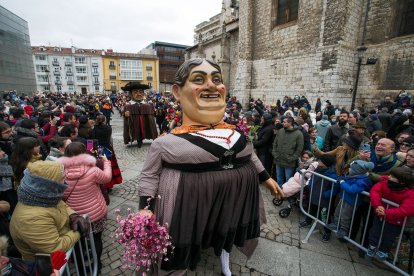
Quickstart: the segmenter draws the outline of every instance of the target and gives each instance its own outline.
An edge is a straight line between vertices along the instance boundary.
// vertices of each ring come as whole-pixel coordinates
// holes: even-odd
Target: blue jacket
[[[313,191],[310,195],[311,203],[315,205],[318,205],[320,199],[320,206],[328,207],[331,194],[332,185],[337,184],[327,180],[326,180],[316,175],[311,177],[308,186],[310,191]],[[336,173],[334,168],[325,169],[317,168],[315,172],[334,179],[336,180],[338,177]],[[322,194],[320,198],[321,189],[322,189]],[[333,201],[335,195],[333,193]],[[323,182],[323,187],[321,186]]]
[[[357,175],[359,176],[354,176],[352,177],[346,176],[340,184],[341,190],[341,199],[343,195],[343,197],[344,201],[349,204],[353,206],[355,203],[356,198],[359,193],[363,191],[369,191],[371,188],[372,184],[370,179],[368,175]],[[359,195],[358,200],[356,207],[358,207],[361,205],[363,196]]]

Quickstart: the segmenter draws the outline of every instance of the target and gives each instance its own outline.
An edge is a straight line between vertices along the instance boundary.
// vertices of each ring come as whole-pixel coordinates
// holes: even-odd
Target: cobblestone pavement
[[[334,240],[328,246],[320,242],[317,235],[313,235],[309,244],[303,245],[300,241],[306,232],[301,234],[297,225],[300,218],[299,209],[294,209],[288,218],[282,219],[278,214],[281,207],[286,207],[286,202],[280,207],[275,207],[272,202],[272,198],[268,190],[262,189],[268,223],[262,226],[259,242],[259,246],[268,250],[256,250],[255,255],[260,257],[254,257],[249,261],[236,249],[230,254],[231,262],[231,270],[234,275],[312,275],[316,273],[320,275],[330,275],[339,273],[343,275],[389,275],[390,272],[378,269],[369,264],[362,261],[358,258],[355,250]],[[103,236],[104,248],[102,259],[103,264],[102,275],[133,275],[133,272],[123,269],[121,261],[122,247],[114,242],[112,236],[117,226],[115,211],[118,207],[125,215],[127,207],[136,210],[138,206],[138,198],[137,189],[138,177],[150,145],[151,141],[145,141],[141,149],[134,145],[124,146],[122,138],[122,119],[116,113],[112,121],[114,147],[124,179],[123,183],[114,187],[110,195],[111,201],[109,209],[107,226]],[[215,257],[212,251],[204,251],[202,259],[195,272],[187,272],[187,275],[220,275],[221,269],[219,258]]]

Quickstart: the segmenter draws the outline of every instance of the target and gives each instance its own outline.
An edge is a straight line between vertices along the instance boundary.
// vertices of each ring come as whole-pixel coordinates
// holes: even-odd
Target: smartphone
[[[35,263],[36,271],[38,276],[49,276],[53,273],[53,269],[51,259],[51,255],[49,254],[35,254]]]
[[[104,149],[100,146],[99,145],[97,150],[98,154],[99,158],[100,157],[104,155]]]
[[[94,147],[94,143],[93,140],[89,139],[87,139],[86,148],[88,151],[92,151]]]

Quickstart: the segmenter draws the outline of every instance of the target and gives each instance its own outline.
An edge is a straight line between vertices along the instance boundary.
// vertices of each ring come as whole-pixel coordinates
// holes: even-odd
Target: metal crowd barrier
[[[77,275],[75,276],[86,275],[97,276],[98,272],[98,259],[95,247],[93,236],[92,227],[90,227],[90,230],[84,239],[81,237],[79,241],[71,248],[66,252],[66,256],[67,262],[60,270],[60,276],[69,275]],[[88,216],[84,215],[83,217],[87,219],[90,223]],[[76,249],[77,246],[80,249]]]
[[[359,194],[357,194],[353,208],[353,212],[348,233],[343,239],[367,253],[367,248],[363,244],[367,236],[369,220],[369,216],[374,216],[371,212],[372,206],[370,202],[369,193],[364,191]],[[324,226],[328,225],[320,219],[319,220],[321,209],[322,209],[320,205],[325,185],[329,185],[331,190],[329,199],[329,203],[327,213],[329,223],[329,216],[331,212],[332,203],[335,203],[336,197],[333,193],[334,190],[332,186],[336,184],[337,180],[333,179],[312,171],[307,171],[303,173],[312,173],[311,179],[313,184],[314,177],[317,176],[322,178],[321,189],[319,193],[319,203],[317,207],[317,217],[310,214],[311,200],[314,185],[311,186],[309,193],[309,201],[308,206],[303,206],[304,196],[304,188],[306,184],[304,176],[302,179],[300,197],[300,208],[302,213],[314,220],[313,224],[311,226],[309,231],[306,236],[301,242],[304,243],[308,243],[310,236],[314,233],[315,229],[318,224]],[[355,240],[351,239],[350,235],[352,231],[352,227],[354,223],[356,207],[359,197],[368,197],[369,203],[369,207],[366,214],[366,219],[365,223],[362,227],[363,231],[361,235],[361,243]],[[409,259],[410,263],[408,266],[408,273],[397,266],[398,256],[407,221],[407,217],[405,217],[402,225],[400,234],[399,235],[396,249],[390,252],[390,253],[394,252],[392,261],[387,260],[383,261],[384,264],[402,275],[410,276],[414,276],[414,270],[410,271],[412,267],[411,265],[412,259]],[[385,205],[387,210],[390,206],[399,207],[399,205],[383,198],[382,201]],[[342,195],[341,202],[336,208],[341,208],[336,229],[338,230],[341,219],[342,211],[343,197]],[[377,249],[382,242],[385,220],[383,218],[381,232]],[[338,231],[330,230],[335,233]],[[413,251],[412,247],[409,254]],[[354,238],[357,239],[358,235]],[[413,245],[412,241],[410,245]]]

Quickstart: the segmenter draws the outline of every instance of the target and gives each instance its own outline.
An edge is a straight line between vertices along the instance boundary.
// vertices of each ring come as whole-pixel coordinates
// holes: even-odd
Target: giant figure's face
[[[142,90],[135,89],[137,90],[132,90],[131,93],[131,98],[135,101],[139,102],[143,100],[144,96],[144,91]]]
[[[222,81],[222,77],[219,71],[208,63],[205,61],[192,69],[186,81],[182,87],[175,84],[172,89],[175,98],[180,101],[183,114],[183,125],[207,125],[219,123],[223,118],[226,105],[225,101],[226,95],[226,89]]]

